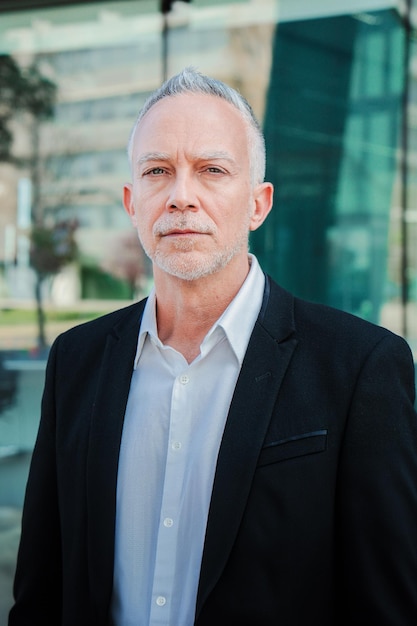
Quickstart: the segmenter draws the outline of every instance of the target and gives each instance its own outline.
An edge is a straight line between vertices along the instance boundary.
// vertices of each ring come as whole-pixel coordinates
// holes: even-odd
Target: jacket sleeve
[[[417,417],[413,404],[415,400],[414,368],[408,346],[402,339],[390,334],[381,339],[368,356],[361,370],[353,396],[346,427],[340,460],[337,501],[338,527],[340,531],[337,544],[340,551],[338,577],[340,625],[416,626],[417,622]]]
[[[51,349],[46,372],[46,379],[42,401],[41,420],[31,463],[25,498],[22,521],[22,530],[14,586],[15,603],[10,612],[9,619],[9,626],[34,626],[57,625],[61,623],[61,609],[62,587],[60,526],[57,487],[55,452],[54,377],[56,350],[56,343]]]

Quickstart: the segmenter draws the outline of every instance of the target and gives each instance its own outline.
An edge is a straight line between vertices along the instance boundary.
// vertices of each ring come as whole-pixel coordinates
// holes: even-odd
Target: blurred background
[[[251,247],[263,266],[278,282],[301,297],[335,306],[385,326],[405,337],[417,357],[417,0],[199,0],[185,1],[132,0],[85,2],[66,0],[2,0],[0,7],[0,625],[7,621],[27,471],[39,421],[39,407],[49,346],[59,331],[124,305],[147,294],[151,286],[150,268],[121,205],[121,189],[130,176],[125,147],[134,120],[148,94],[185,65],[191,65],[239,89],[252,105],[265,131],[268,158],[267,179],[275,183],[275,207],[263,228],[252,235]]]

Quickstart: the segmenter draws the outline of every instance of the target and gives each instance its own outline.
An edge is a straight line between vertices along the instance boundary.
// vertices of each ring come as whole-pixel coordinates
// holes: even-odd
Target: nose
[[[166,205],[167,210],[171,212],[180,210],[181,211],[189,210],[194,211],[198,210],[199,203],[196,192],[196,184],[191,174],[183,173],[176,173],[171,186],[169,190],[169,194]]]

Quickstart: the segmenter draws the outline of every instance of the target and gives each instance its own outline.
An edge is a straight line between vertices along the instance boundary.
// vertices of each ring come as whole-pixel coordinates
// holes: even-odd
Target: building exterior
[[[406,6],[392,1],[358,0],[352,2],[269,0],[175,2],[166,18],[169,33],[165,39],[163,18],[158,1],[122,2],[17,2],[3,13],[0,31],[0,52],[12,55],[23,67],[35,61],[40,70],[58,86],[54,119],[41,124],[38,160],[40,174],[38,211],[47,222],[77,218],[80,256],[74,280],[67,282],[67,300],[128,297],[125,269],[116,262],[129,234],[129,225],[121,207],[121,186],[129,176],[125,145],[133,121],[146,96],[167,76],[189,63],[236,86],[248,98],[264,126],[268,152],[268,178],[276,184],[275,209],[265,228],[253,237],[252,246],[268,272],[298,295],[340,307],[409,335],[414,321],[404,320],[404,292],[412,310],[417,296],[416,228],[413,160],[414,60],[405,66],[406,26]],[[27,248],[27,198],[31,193],[29,171],[3,163],[0,167],[3,212],[0,218],[0,259],[3,263],[2,297],[31,298]],[[29,122],[22,115],[14,120],[14,153],[22,158],[31,152]],[[408,125],[407,194],[404,194],[403,137],[405,85],[412,86],[408,93]],[[146,285],[147,261],[138,257],[142,275],[137,275],[138,289]],[[63,298],[64,290],[50,284],[45,297]],[[407,207],[400,206],[407,196]]]

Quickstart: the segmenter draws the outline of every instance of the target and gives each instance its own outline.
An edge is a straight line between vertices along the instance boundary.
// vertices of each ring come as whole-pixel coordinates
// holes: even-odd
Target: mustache
[[[157,236],[163,236],[175,231],[192,231],[205,234],[215,234],[215,225],[204,222],[197,218],[192,216],[188,216],[184,215],[179,218],[166,216],[157,221],[154,225],[153,230],[153,234]]]

